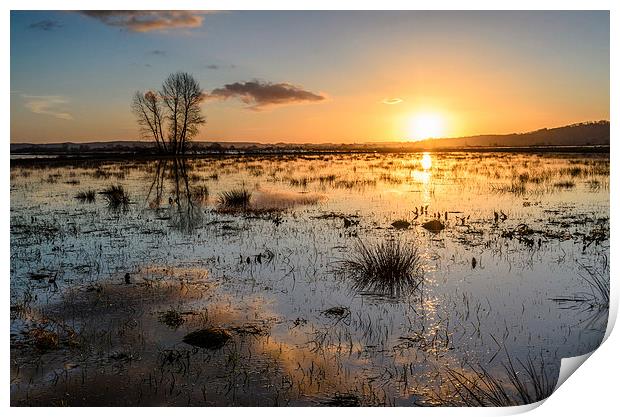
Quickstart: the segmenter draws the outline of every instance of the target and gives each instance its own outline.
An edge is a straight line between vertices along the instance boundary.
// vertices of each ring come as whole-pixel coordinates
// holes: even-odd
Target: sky
[[[135,91],[157,90],[169,74],[180,70],[194,75],[206,93],[201,109],[207,120],[195,140],[227,141],[339,143],[418,140],[430,137],[454,137],[478,134],[522,132],[585,121],[610,119],[610,72],[609,11],[458,12],[440,11],[340,11],[122,12],[11,11],[11,143],[79,142],[140,139],[139,129],[129,106]]]

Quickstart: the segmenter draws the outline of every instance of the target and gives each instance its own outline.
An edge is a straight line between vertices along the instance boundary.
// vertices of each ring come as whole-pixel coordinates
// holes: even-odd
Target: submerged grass
[[[209,197],[209,191],[207,186],[205,185],[201,185],[194,187],[191,191],[191,196],[193,201],[199,203],[203,204],[207,202]]]
[[[551,298],[552,301],[563,304],[569,304],[571,307],[576,306],[580,306],[586,310],[592,310],[597,309],[603,311],[609,308],[610,300],[610,280],[607,257],[604,257],[601,265],[597,267],[585,265],[578,261],[575,261],[581,268],[579,275],[586,283],[591,290],[578,293],[572,296]]]
[[[220,194],[219,201],[220,205],[225,208],[231,208],[242,209],[248,207],[252,196],[251,192],[244,188],[235,189],[228,191],[223,192]]]
[[[83,203],[94,203],[96,199],[96,194],[94,190],[88,189],[90,190],[78,192],[75,197],[78,200]]]
[[[57,333],[46,329],[36,327],[38,328],[31,329],[27,334],[36,348],[43,351],[50,350],[58,348],[59,342],[59,337]]]
[[[523,367],[515,360],[512,375],[499,365],[499,369],[480,363],[489,373],[478,367],[474,361],[478,374],[455,364],[468,359],[484,358],[488,347],[479,335],[490,326],[493,332],[503,317],[506,325],[506,337],[515,324],[523,330],[516,333],[514,344],[527,343],[527,331],[531,330],[530,339],[537,340],[539,326],[530,330],[529,322],[518,315],[513,315],[512,300],[507,300],[505,310],[500,307],[491,312],[491,302],[486,310],[477,300],[488,294],[496,308],[494,295],[501,296],[504,291],[478,285],[477,275],[485,274],[484,267],[488,264],[492,274],[495,264],[495,251],[491,259],[485,254],[495,250],[492,244],[475,253],[478,262],[474,278],[454,283],[441,280],[443,271],[448,279],[461,271],[471,278],[468,265],[462,262],[456,267],[449,265],[448,255],[454,246],[466,251],[457,259],[475,263],[468,251],[471,247],[450,244],[444,251],[438,238],[431,238],[422,230],[422,240],[415,229],[405,233],[386,228],[386,219],[412,218],[408,211],[380,211],[391,207],[377,207],[377,213],[367,213],[365,205],[354,213],[350,205],[358,201],[353,199],[341,205],[338,199],[348,199],[355,194],[338,190],[326,191],[336,204],[326,204],[320,213],[332,213],[314,217],[316,210],[299,210],[284,218],[284,222],[278,229],[264,222],[246,221],[255,209],[260,206],[261,198],[266,195],[257,182],[247,208],[231,212],[246,217],[240,220],[214,216],[204,210],[199,210],[208,215],[214,225],[190,238],[174,233],[166,227],[176,224],[177,208],[179,219],[184,219],[188,202],[208,197],[208,190],[190,185],[182,190],[191,190],[191,195],[157,212],[158,217],[171,216],[170,223],[150,222],[141,227],[142,217],[127,219],[125,223],[115,223],[128,228],[121,229],[110,223],[110,230],[129,230],[116,238],[106,238],[113,233],[104,233],[102,238],[103,248],[96,252],[90,242],[100,234],[98,225],[108,226],[109,216],[95,217],[95,227],[78,222],[84,232],[83,239],[86,243],[81,246],[90,257],[82,262],[92,264],[90,269],[84,268],[84,279],[95,273],[99,274],[99,265],[114,271],[132,270],[155,261],[164,262],[171,268],[191,262],[199,271],[214,270],[213,282],[196,284],[195,291],[191,279],[181,281],[183,291],[207,292],[211,286],[222,292],[222,304],[216,308],[213,301],[219,300],[219,292],[213,292],[218,297],[201,296],[200,300],[186,305],[179,302],[177,309],[169,310],[172,302],[168,292],[158,293],[153,289],[161,285],[145,278],[145,283],[132,273],[133,285],[110,285],[119,292],[113,296],[93,286],[84,291],[75,290],[76,298],[66,311],[81,318],[78,328],[85,329],[84,362],[80,362],[82,350],[68,351],[61,349],[47,356],[61,359],[58,369],[63,369],[63,365],[75,362],[80,365],[80,370],[63,374],[72,385],[60,381],[57,387],[48,383],[47,363],[42,368],[41,379],[30,384],[19,368],[11,374],[24,381],[22,385],[12,388],[12,400],[18,401],[27,395],[30,405],[44,404],[44,398],[38,391],[38,384],[53,394],[53,399],[60,398],[70,405],[78,405],[78,397],[93,406],[104,402],[111,404],[180,404],[186,396],[188,404],[198,404],[202,401],[213,400],[215,404],[267,404],[276,390],[274,397],[285,403],[289,401],[305,402],[314,398],[325,399],[325,405],[366,405],[376,403],[369,400],[368,392],[401,399],[409,402],[433,388],[435,383],[455,392],[449,380],[458,385],[462,392],[446,399],[461,404],[517,404],[523,402],[518,390],[526,392],[525,396],[540,397],[549,384],[545,375],[539,372],[538,361],[523,361]],[[343,272],[360,278],[353,281],[357,288],[378,292],[397,293],[407,278],[399,278],[409,270],[409,275],[418,276],[423,285],[410,278],[414,289],[426,284],[418,261],[408,262],[406,253],[415,249],[410,245],[394,242],[379,243],[390,233],[428,246],[418,246],[418,252],[439,252],[443,259],[437,263],[439,280],[433,282],[421,310],[415,300],[386,300],[372,297],[361,306],[350,300],[350,294],[345,294],[346,290],[335,285],[325,266],[325,260],[342,249],[342,245],[351,244],[350,236],[359,232],[378,237],[383,234],[377,242],[366,239],[358,245],[366,250],[348,248],[346,259],[350,263]],[[19,269],[25,265],[32,269],[44,265],[53,268],[57,259],[65,266],[72,250],[73,238],[65,241],[65,226],[59,217],[40,217],[28,223],[28,216],[15,214],[15,218],[33,230],[45,226],[44,221],[56,223],[59,229],[54,236],[62,236],[54,244],[62,248],[60,254],[53,257],[24,262],[25,248],[11,258]],[[487,212],[479,220],[474,214],[471,225],[477,225],[491,238],[507,227],[517,237],[534,239],[532,229],[515,225],[520,221],[519,209],[515,207],[508,222],[500,227],[499,219],[491,224],[492,212]],[[260,312],[263,296],[277,300],[273,307],[276,329],[271,337],[266,325],[245,322],[248,318],[256,317],[255,311]],[[41,333],[37,344],[42,349],[54,349],[59,344],[63,347],[63,338]],[[445,223],[447,229],[443,234],[447,243],[463,229],[453,227],[461,219],[451,215],[449,220],[437,219]],[[237,181],[240,186],[214,187],[212,196],[219,197],[219,192],[241,187],[240,178],[228,178],[237,172],[234,164],[230,174],[222,173],[223,183]],[[12,236],[19,243],[28,243],[26,228],[18,228],[19,224],[12,222]],[[515,255],[509,257],[508,262],[532,259],[531,254],[515,244]],[[72,307],[91,304],[77,304],[83,297],[87,297],[99,309],[95,315],[87,309]],[[324,335],[316,344],[317,348],[304,347],[309,335]],[[29,362],[32,354],[40,354],[34,349],[24,349],[24,353],[15,349],[16,354]],[[48,280],[30,280],[25,274],[25,281],[34,291]],[[453,299],[451,289],[463,289],[463,311],[457,298]],[[23,306],[12,303],[11,314],[24,314],[28,305]],[[408,319],[411,327],[406,332],[408,337],[395,339]],[[265,255],[260,252],[263,244],[269,244],[277,254]],[[111,385],[108,371],[110,363],[119,377]],[[132,201],[141,195],[138,186],[132,182],[131,193]],[[126,301],[116,295],[136,291],[134,300]],[[445,362],[455,367],[450,377],[445,377]],[[334,175],[326,178],[326,185],[342,179]],[[307,199],[314,191],[312,187],[307,193],[293,193]],[[107,382],[111,388],[103,396],[100,387]],[[407,342],[408,346],[396,350],[394,343]],[[13,275],[11,291],[20,285],[19,275],[13,285]],[[239,247],[236,230],[244,230],[239,236],[243,243]],[[137,358],[135,365],[127,366],[122,363]],[[347,214],[335,214],[330,210],[347,210]],[[552,330],[547,334],[555,341],[554,334],[563,334]],[[238,265],[234,260],[238,249],[241,261]],[[74,262],[75,270],[82,274],[81,265]],[[529,300],[523,299],[523,308],[530,308]],[[115,182],[107,180],[97,191]],[[488,185],[485,181],[479,185],[484,193]],[[582,290],[589,291],[590,287],[583,280]],[[430,219],[421,215],[416,224]],[[543,244],[542,257],[556,252],[546,252]],[[391,226],[412,227],[402,222]],[[307,218],[322,218],[330,221],[314,221]],[[401,371],[397,367],[408,362],[408,366]],[[274,223],[283,221],[274,213]],[[161,198],[168,199],[166,186]],[[204,329],[191,333],[184,338],[185,333],[200,328]],[[94,363],[88,370],[81,364]],[[214,244],[203,244],[212,237]],[[594,338],[584,337],[587,345]],[[134,234],[132,227],[135,223],[139,226]],[[213,235],[204,234],[212,229],[216,230]],[[188,341],[189,345],[181,345],[181,339]],[[99,302],[103,296],[111,302]],[[128,175],[132,180],[143,176]],[[161,360],[156,356],[159,351],[163,352]],[[430,213],[440,207],[430,206]],[[498,205],[497,210],[506,209],[504,205]],[[388,247],[403,245],[399,250]],[[435,371],[442,368],[444,372],[439,372],[435,378]],[[120,282],[122,274],[113,278]],[[554,178],[544,185],[553,185]],[[349,171],[338,167],[339,173]],[[433,169],[433,179],[439,163]],[[70,194],[86,188],[84,185]],[[470,298],[473,314],[470,318]],[[209,309],[197,309],[205,304]],[[99,311],[105,311],[105,316],[99,316]],[[266,369],[273,369],[273,374],[267,373]],[[570,339],[566,344],[573,343],[575,339]],[[583,262],[591,262],[587,256]],[[162,324],[154,326],[158,319]],[[28,345],[36,343],[28,339]],[[530,176],[528,187],[533,183]],[[82,383],[78,382],[81,371]],[[531,199],[533,207],[537,200]],[[230,281],[230,277],[241,277]],[[500,162],[499,166],[510,164]],[[266,265],[273,259],[273,265]],[[531,305],[536,313],[536,305]],[[228,355],[235,360],[227,360]],[[84,387],[78,392],[76,387]],[[247,299],[248,306],[242,303]],[[289,383],[292,389],[287,391]],[[75,219],[80,221],[84,216]]]
[[[176,328],[183,324],[185,321],[183,317],[179,311],[172,309],[159,313],[159,321],[167,326],[172,328]]]
[[[605,256],[603,264],[600,269],[585,265],[577,262],[585,273],[586,274],[580,274],[581,278],[590,286],[591,290],[589,296],[590,300],[600,307],[607,308],[609,307],[610,299],[610,276],[606,273],[608,265],[607,259]]]
[[[553,183],[554,187],[562,189],[570,189],[575,187],[575,182],[571,180],[563,180],[565,181],[560,181]]]
[[[101,192],[108,205],[112,209],[127,209],[130,202],[128,194],[125,190],[122,185],[111,185]]]
[[[521,405],[534,403],[548,398],[553,392],[556,384],[549,377],[545,369],[544,359],[536,362],[528,356],[525,362],[517,359],[520,369],[516,368],[510,356],[507,353],[507,362],[503,364],[506,375],[505,379],[494,376],[481,366],[476,367],[470,366],[472,372],[460,371],[452,369],[447,369],[447,380],[454,389],[456,396],[451,399],[439,399],[444,405],[467,406],[495,406],[500,407]]]
[[[390,240],[376,244],[368,244],[359,239],[349,258],[339,262],[337,269],[338,273],[352,278],[354,282],[353,288],[358,291],[367,291],[378,294],[397,296],[407,292],[415,291],[423,282],[423,273],[417,248],[399,240]]]
[[[358,407],[362,405],[359,397],[354,394],[350,393],[336,393],[333,397],[323,401],[320,403],[327,406],[336,407]]]

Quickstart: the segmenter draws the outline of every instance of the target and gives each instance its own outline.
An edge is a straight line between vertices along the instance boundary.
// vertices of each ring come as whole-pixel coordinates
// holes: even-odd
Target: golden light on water
[[[445,132],[445,122],[443,116],[438,113],[419,113],[412,117],[409,123],[409,135],[412,140],[422,140],[432,138],[439,138],[443,136]]]
[[[420,163],[422,167],[425,171],[428,170],[432,167],[432,159],[429,153],[427,152],[426,151],[423,155],[421,161],[420,159]]]
[[[429,187],[432,174],[430,170],[432,166],[432,158],[430,152],[424,152],[421,158],[417,161],[422,169],[423,170],[416,169],[411,171],[411,177],[417,182],[423,184],[422,196],[422,200],[426,203],[430,201]]]

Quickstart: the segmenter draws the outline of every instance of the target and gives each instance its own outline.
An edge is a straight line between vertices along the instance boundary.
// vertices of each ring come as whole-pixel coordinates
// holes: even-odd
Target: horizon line
[[[256,143],[264,145],[274,145],[278,144],[289,145],[318,145],[322,144],[353,145],[393,143],[406,143],[410,144],[414,143],[438,140],[451,140],[471,138],[487,136],[506,136],[530,134],[543,130],[550,130],[583,125],[603,123],[610,124],[610,120],[604,119],[576,122],[559,126],[547,127],[543,127],[528,131],[505,133],[479,133],[470,135],[447,137],[432,137],[415,140],[411,139],[391,140],[372,140],[348,142],[342,142],[333,140],[322,142],[287,142],[283,140],[262,142],[254,140],[192,140],[191,143]],[[14,142],[12,138],[9,145],[50,145],[73,144],[85,144],[115,142],[130,142],[149,143],[153,142],[152,140],[132,139],[109,139],[78,141],[62,141],[44,142],[38,143],[26,141],[22,142]]]

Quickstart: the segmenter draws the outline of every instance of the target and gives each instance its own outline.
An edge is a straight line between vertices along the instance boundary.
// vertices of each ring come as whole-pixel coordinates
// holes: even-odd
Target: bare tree
[[[158,151],[163,152],[168,152],[166,141],[163,135],[162,125],[163,109],[161,105],[161,101],[156,93],[149,91],[144,94],[139,91],[135,93],[132,104],[132,109],[137,118],[143,137],[151,137],[156,143]]]
[[[205,96],[199,84],[191,74],[179,72],[170,75],[164,82],[161,90],[157,93],[150,91],[145,94],[138,92],[134,95],[132,109],[137,118],[142,134],[151,138],[155,141],[158,151],[175,154],[184,154],[187,149],[187,143],[193,139],[198,132],[200,125],[204,124],[205,120],[201,113],[200,104]]]

